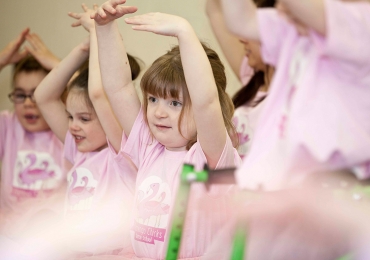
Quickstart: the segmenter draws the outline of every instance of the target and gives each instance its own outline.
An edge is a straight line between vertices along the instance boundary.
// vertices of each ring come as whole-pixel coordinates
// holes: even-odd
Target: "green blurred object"
[[[184,164],[181,174],[181,179],[173,210],[172,219],[172,223],[169,241],[168,247],[167,249],[166,260],[176,260],[177,258],[181,243],[182,231],[185,221],[187,207],[191,184],[193,182],[206,182],[208,179],[208,171],[204,170],[197,172],[194,171],[194,165]]]
[[[184,164],[180,178],[180,183],[173,210],[173,216],[168,247],[167,249],[166,260],[174,260],[178,259],[178,255],[181,243],[182,232],[185,221],[189,195],[192,182],[201,182],[205,183],[208,189],[210,185],[219,184],[236,184],[234,174],[235,168],[210,170],[205,166],[203,170],[198,172],[194,172],[194,166],[189,164]],[[339,172],[320,173],[313,176],[315,180],[310,180],[325,189],[328,189],[337,199],[348,199],[361,202],[370,202],[370,181],[361,181],[356,179],[354,175],[347,171],[337,171]],[[244,260],[246,256],[247,230],[247,224],[239,220],[236,227],[233,240],[232,251],[230,257],[231,260]],[[242,191],[236,199],[241,202],[250,199],[258,199],[260,191]],[[348,254],[335,260],[351,260],[355,258],[352,254]]]
[[[244,223],[240,222],[239,222],[235,231],[233,242],[231,257],[230,259],[233,260],[242,260],[244,259],[245,251],[245,247],[247,236],[246,227]]]

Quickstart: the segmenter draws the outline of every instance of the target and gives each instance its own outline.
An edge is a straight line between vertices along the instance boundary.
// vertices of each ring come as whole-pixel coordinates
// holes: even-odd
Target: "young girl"
[[[234,167],[239,165],[240,159],[232,143],[228,133],[232,131],[231,119],[233,108],[231,101],[225,91],[226,83],[224,68],[217,54],[209,48],[201,44],[189,23],[181,17],[158,13],[153,13],[125,19],[127,23],[134,25],[132,29],[153,32],[158,34],[177,37],[180,45],[173,48],[155,61],[143,76],[141,83],[143,98],[142,107],[129,75],[129,69],[125,55],[125,49],[118,31],[115,19],[125,14],[135,12],[138,8],[119,5],[125,0],[104,2],[93,17],[98,24],[97,29],[99,56],[103,83],[114,110],[128,138],[122,145],[122,152],[130,157],[138,168],[133,224],[131,234],[132,242],[137,259],[164,259],[170,230],[169,226],[173,205],[179,182],[179,176],[183,163],[192,163],[200,170],[206,162],[211,169],[221,167]],[[229,212],[226,206],[226,196],[230,187],[225,185],[214,187],[208,194],[203,184],[192,184],[190,201],[179,258],[184,259],[197,259],[201,257],[212,240],[215,233],[227,220]],[[207,197],[208,206],[202,208],[198,203],[200,197]]]
[[[216,37],[226,58],[234,72],[238,77],[243,87],[233,96],[233,101],[235,108],[235,112],[233,118],[233,122],[237,132],[239,143],[238,152],[242,159],[246,156],[250,148],[253,135],[257,120],[262,109],[262,105],[261,101],[265,98],[275,69],[262,61],[259,43],[251,40],[240,40],[229,32],[226,27],[224,15],[222,9],[220,0],[207,0],[206,10],[211,26]],[[253,0],[258,7],[274,7],[276,0]]]
[[[0,206],[2,226],[2,231],[11,237],[19,235],[30,218],[39,211],[46,210],[51,210],[57,213],[61,213],[63,208],[63,196],[66,185],[66,175],[64,170],[63,145],[52,132],[42,116],[36,103],[33,94],[35,89],[52,68],[60,62],[47,48],[37,35],[29,33],[29,29],[26,29],[0,53],[0,70],[5,66],[16,62],[13,74],[13,84],[12,91],[9,95],[10,100],[14,103],[14,112],[4,111],[0,112],[0,149],[1,171],[1,185]],[[20,51],[20,47],[27,40],[29,44],[24,51]],[[34,56],[28,56],[29,52]]]
[[[370,3],[366,1],[341,1],[335,0],[297,1],[287,0],[278,2],[284,6],[278,10],[289,10],[283,16],[276,10],[257,10],[251,0],[235,0],[231,1],[222,1],[230,30],[242,38],[254,39],[261,43],[263,60],[277,68],[265,106],[261,115],[254,141],[249,155],[237,174],[240,187],[252,188],[263,187],[267,189],[275,189],[300,181],[309,173],[349,168],[366,163],[370,160],[370,125],[369,116],[370,72],[370,54],[368,46],[370,42],[370,15]],[[357,175],[361,178],[369,177],[370,171]]]
[[[94,22],[90,17],[92,10],[88,9],[86,5],[82,5],[85,13],[70,13],[71,17],[78,19],[72,26],[81,25],[90,32],[90,39],[75,47],[67,57],[44,79],[35,92],[35,97],[44,116],[53,131],[65,145],[65,156],[74,165],[69,173],[69,185],[66,198],[65,223],[66,228],[76,232],[71,239],[70,245],[77,256],[106,255],[115,255],[121,252],[131,253],[131,246],[128,238],[129,233],[126,227],[133,197],[136,174],[136,169],[125,156],[117,156],[120,147],[122,136],[122,128],[116,120],[101,85],[100,72],[97,54],[97,43]],[[66,85],[73,74],[89,56],[89,67],[81,72],[69,85],[66,106],[60,99]]]

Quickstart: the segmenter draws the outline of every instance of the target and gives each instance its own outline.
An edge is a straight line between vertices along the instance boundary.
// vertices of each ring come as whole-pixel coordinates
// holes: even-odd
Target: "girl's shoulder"
[[[26,132],[19,121],[14,111],[6,110],[0,112],[0,131],[1,135],[9,135],[7,134],[16,135],[24,135]]]
[[[15,114],[14,111],[6,110],[4,110],[0,112],[0,118],[1,122],[14,122],[18,119],[17,118]]]
[[[223,151],[218,161],[216,168],[237,167],[241,164],[241,159],[236,149],[233,145],[230,137],[227,133],[227,136]],[[194,165],[196,170],[200,170],[203,169],[204,165],[208,163],[205,155],[199,142],[196,142],[190,149],[186,155],[184,161],[185,163],[189,163]],[[225,127],[225,131],[227,131],[226,129]]]

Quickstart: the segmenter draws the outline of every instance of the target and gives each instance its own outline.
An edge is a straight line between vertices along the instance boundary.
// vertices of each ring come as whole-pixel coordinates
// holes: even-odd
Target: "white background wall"
[[[61,58],[67,55],[72,48],[88,35],[86,31],[82,28],[73,28],[69,25],[75,20],[66,15],[69,11],[78,12],[82,11],[81,2],[74,0],[0,0],[0,49],[3,49],[9,41],[13,40],[24,28],[30,27],[31,31],[39,34],[51,51]],[[234,94],[239,86],[239,82],[229,67],[224,58],[212,32],[205,13],[205,0],[127,0],[127,4],[137,6],[138,10],[137,14],[152,12],[161,12],[173,14],[181,16],[185,18],[191,23],[200,39],[206,42],[214,49],[218,52],[225,65],[228,79],[228,92],[230,95]],[[125,45],[129,53],[142,59],[147,67],[158,57],[163,54],[177,41],[173,38],[157,35],[146,32],[135,32],[129,26],[124,23],[123,19],[118,20],[121,33],[123,34]],[[0,76],[0,110],[9,109],[13,106],[8,100],[7,95],[10,91],[11,85],[11,74],[12,68],[9,66],[1,71]],[[94,3],[101,4],[104,2],[88,0],[84,1],[90,8]]]

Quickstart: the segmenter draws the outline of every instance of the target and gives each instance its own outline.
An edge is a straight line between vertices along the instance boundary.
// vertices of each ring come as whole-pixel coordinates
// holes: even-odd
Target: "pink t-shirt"
[[[264,109],[260,118],[249,155],[237,173],[238,182],[241,187],[253,189],[262,186],[266,189],[278,189],[283,186],[298,182],[308,173],[347,168],[366,163],[370,158],[370,47],[370,4],[365,2],[345,2],[333,0],[325,0],[327,25],[327,36],[323,37],[312,31],[308,37],[299,36],[294,27],[278,14],[275,9],[258,10],[258,19],[263,59],[276,68]],[[362,178],[370,176],[370,172],[364,172]],[[275,39],[285,39],[280,41]]]
[[[63,201],[66,185],[66,174],[64,170],[63,145],[57,137],[51,131],[33,132],[35,133],[28,132],[23,128],[16,116],[13,112],[4,111],[0,113],[0,159],[2,163],[1,172],[1,212],[7,215],[11,214],[12,218],[18,216],[23,219],[25,217],[36,213],[40,210],[47,209],[53,210],[57,213],[62,213],[63,209]]]
[[[132,254],[132,249],[128,231],[134,193],[136,175],[137,169],[128,158],[122,154],[118,155],[115,152],[110,146],[99,151],[83,153],[79,152],[74,139],[70,132],[67,132],[65,143],[65,157],[74,165],[68,174],[68,179],[69,183],[66,198],[65,223],[71,230],[75,230],[79,234],[87,235],[82,239],[81,243],[74,243],[71,248],[81,254],[86,251],[87,255],[114,252],[118,252],[123,249]]]
[[[263,101],[262,101],[255,106],[255,102],[252,102],[252,104],[245,104],[235,109],[232,121],[235,127],[239,142],[238,151],[239,154],[242,159],[246,156],[249,151],[251,145],[251,141],[253,137],[254,131],[264,103]],[[258,101],[267,96],[266,92],[259,91],[256,96],[255,101]]]
[[[183,163],[189,163],[194,165],[196,170],[202,169],[207,160],[198,142],[193,145],[189,151],[169,151],[161,144],[151,137],[150,131],[144,121],[143,112],[140,111],[125,145],[122,146],[122,151],[127,154],[138,168],[136,187],[136,195],[134,209],[134,215],[131,233],[132,242],[137,259],[164,259],[166,253],[170,227],[171,213],[179,182],[179,176],[181,172]],[[228,208],[227,202],[233,186],[227,185],[219,185],[211,188],[208,194],[203,184],[199,183],[193,183],[191,189],[190,202],[186,219],[179,258],[184,259],[197,259],[202,256],[217,232],[227,221],[232,213]],[[241,160],[231,142],[229,137],[216,168],[235,167],[240,166]]]

